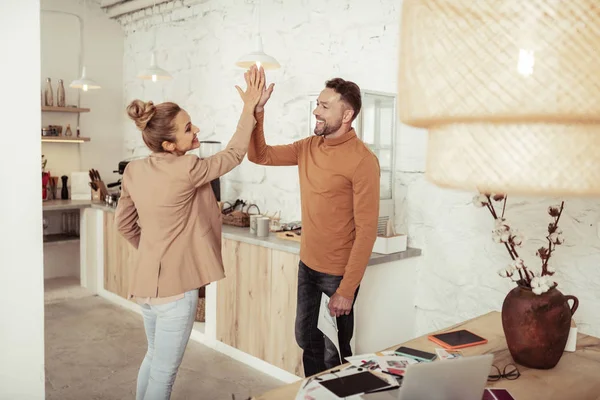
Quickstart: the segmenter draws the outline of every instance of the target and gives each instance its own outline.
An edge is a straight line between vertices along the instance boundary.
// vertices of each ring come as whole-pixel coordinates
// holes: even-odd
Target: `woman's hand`
[[[260,100],[264,90],[264,77],[263,68],[258,69],[254,64],[244,75],[247,87],[245,93],[239,86],[235,86],[239,93],[244,103],[244,106],[254,111],[254,109]]]

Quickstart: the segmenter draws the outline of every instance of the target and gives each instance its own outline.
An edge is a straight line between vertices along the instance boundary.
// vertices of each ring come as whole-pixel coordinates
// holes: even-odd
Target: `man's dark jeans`
[[[317,327],[322,293],[330,297],[336,292],[343,277],[331,275],[315,271],[309,268],[301,260],[299,264],[298,281],[297,308],[295,328],[296,341],[303,351],[303,360],[305,375],[307,377],[336,366],[340,364],[340,357],[335,346]],[[352,355],[350,343],[353,335],[354,323],[353,308],[351,314],[337,317],[338,337],[342,359]],[[355,297],[358,292],[358,288]]]

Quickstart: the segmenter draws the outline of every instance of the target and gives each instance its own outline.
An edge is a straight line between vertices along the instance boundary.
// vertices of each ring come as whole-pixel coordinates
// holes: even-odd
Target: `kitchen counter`
[[[300,243],[295,241],[281,239],[272,233],[267,237],[258,237],[249,233],[249,228],[243,228],[227,225],[223,225],[222,232],[223,238],[239,241],[245,243],[296,254],[300,254]],[[74,209],[90,208],[97,209],[107,212],[114,212],[116,208],[108,206],[103,202],[88,200],[51,200],[43,203],[43,211],[56,211]],[[406,251],[386,255],[373,252],[369,261],[369,266],[392,262],[420,256],[422,250],[408,247]]]
[[[227,225],[223,225],[222,233],[224,238],[269,248],[275,250],[289,252],[295,254],[300,254],[300,243],[295,241],[281,239],[274,234],[272,234],[267,237],[258,237],[249,233],[249,228],[241,228]],[[407,248],[406,251],[386,255],[373,252],[369,261],[369,266],[407,259],[408,258],[416,257],[421,255],[421,250],[414,248]]]
[[[104,202],[88,200],[50,200],[43,202],[43,211],[58,211],[79,209],[90,208],[99,209],[104,211],[113,212],[115,211],[115,207],[106,206]]]
[[[49,200],[43,202],[43,211],[54,211],[69,210],[87,208],[91,207],[92,201],[90,200]]]

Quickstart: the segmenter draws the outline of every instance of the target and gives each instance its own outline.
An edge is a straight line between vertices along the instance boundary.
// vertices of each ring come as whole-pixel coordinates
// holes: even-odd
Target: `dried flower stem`
[[[486,205],[495,220],[498,219],[497,214],[490,195],[486,193],[487,200],[488,200]],[[519,258],[518,254],[516,250],[512,244],[504,243],[505,246],[512,260],[514,261]],[[525,266],[523,269],[525,272],[525,278],[521,270],[522,269],[518,269],[519,276],[521,281],[525,281],[529,283],[531,282],[531,278]],[[501,218],[504,218],[504,214],[506,206],[507,197],[506,194],[503,201],[502,214]]]
[[[548,263],[552,253],[555,251],[556,245],[557,244],[553,244],[550,238],[551,233],[549,232],[548,236],[546,237],[548,241],[549,246],[548,247],[548,254],[544,259],[542,265],[542,276],[547,275],[552,275],[555,273],[548,272]],[[558,214],[554,222],[554,229],[556,230],[558,227],[558,223],[562,214],[564,207],[564,201],[562,201]]]

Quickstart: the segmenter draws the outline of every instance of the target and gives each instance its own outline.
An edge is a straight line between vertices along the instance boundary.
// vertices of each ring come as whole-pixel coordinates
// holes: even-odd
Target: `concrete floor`
[[[65,286],[65,280],[53,280],[46,283],[45,331],[46,343],[46,398],[60,400],[135,399],[135,392],[137,373],[146,350],[146,342],[141,316],[123,309],[72,284]],[[183,399],[232,400],[232,393],[236,400],[243,400],[281,385],[280,381],[259,372],[203,345],[190,340],[172,392],[172,400]]]

